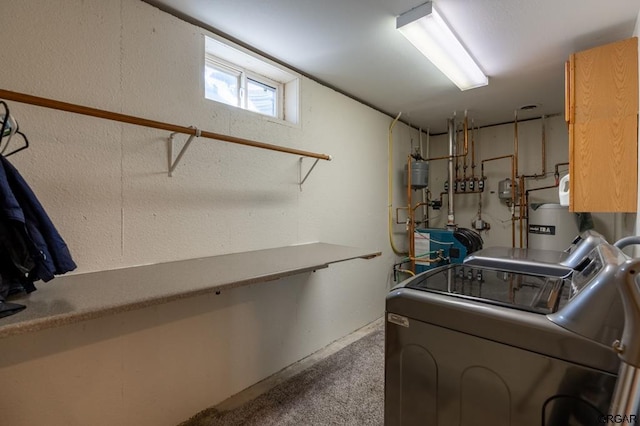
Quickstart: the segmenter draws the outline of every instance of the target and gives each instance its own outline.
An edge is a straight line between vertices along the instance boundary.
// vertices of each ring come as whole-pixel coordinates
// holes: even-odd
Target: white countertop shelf
[[[12,302],[27,305],[26,309],[14,315],[0,319],[0,338],[35,331],[168,302],[184,298],[277,279],[328,267],[332,263],[360,258],[367,259],[379,256],[380,252],[345,246],[322,243],[310,243],[299,245],[200,258],[73,275],[59,276],[47,283],[36,283],[38,290]]]

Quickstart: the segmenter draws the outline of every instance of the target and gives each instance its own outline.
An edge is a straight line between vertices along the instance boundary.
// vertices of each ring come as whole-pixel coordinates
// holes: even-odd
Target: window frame
[[[217,35],[204,33],[203,37],[204,41],[201,88],[204,100],[209,100],[219,104],[248,111],[265,120],[297,127],[301,127],[301,83],[302,75],[270,59],[264,57],[255,52],[221,37]],[[242,72],[243,78],[241,85],[244,89],[243,102],[240,106],[230,105],[223,100],[219,101],[207,97],[206,70],[210,66]],[[248,100],[247,83],[247,78],[255,81],[259,84],[275,88],[277,93],[274,101],[277,113],[273,115],[251,110],[245,107],[247,103],[244,99]]]
[[[206,51],[205,56],[205,66],[216,68],[224,72],[233,73],[237,73],[239,76],[238,80],[239,84],[237,97],[238,99],[238,105],[232,105],[208,97],[205,88],[205,99],[237,107],[241,109],[277,119],[284,120],[284,84],[246,68],[242,67],[220,58]],[[271,88],[275,90],[275,116],[258,111],[249,108],[248,83],[249,79],[257,83]]]
[[[207,66],[208,66],[222,72],[230,75],[235,74],[236,80],[237,78],[238,91],[236,95],[236,105],[214,99],[207,96],[206,83],[205,84],[205,97],[206,99],[232,106],[241,107],[242,89],[242,71],[237,69],[230,65],[221,61],[212,61],[207,58],[205,60],[205,74]]]

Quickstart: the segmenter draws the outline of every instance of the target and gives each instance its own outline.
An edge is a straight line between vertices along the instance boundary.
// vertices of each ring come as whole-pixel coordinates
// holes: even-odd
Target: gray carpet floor
[[[383,425],[384,377],[384,332],[381,326],[376,330],[247,403],[233,410],[221,412],[212,408],[199,413],[179,426],[187,426],[284,425],[358,425]]]

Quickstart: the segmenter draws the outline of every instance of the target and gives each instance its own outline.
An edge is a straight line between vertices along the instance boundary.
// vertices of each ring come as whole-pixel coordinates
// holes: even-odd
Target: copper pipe
[[[546,175],[546,122],[545,120],[546,118],[543,114],[542,119],[542,136],[541,134],[542,156],[542,173],[541,173],[543,176]]]
[[[481,161],[481,175],[480,179],[486,179],[486,177],[484,173],[484,163],[487,162],[493,161],[510,158],[511,160],[511,164],[512,174],[513,176],[514,164],[514,157],[511,153],[511,155],[507,155],[489,158]]]
[[[512,245],[515,249],[515,212],[516,184],[516,180],[518,176],[518,130],[517,109],[514,112],[514,166],[512,169],[511,187],[512,205]]]
[[[524,176],[520,176],[519,181],[519,192],[520,196],[519,205],[519,214],[518,216],[519,220],[520,242],[520,248],[523,248],[523,210],[526,211],[527,207],[525,204],[524,187],[525,189],[525,180]]]
[[[98,109],[15,92],[0,89],[0,99],[3,99],[84,115],[131,124],[164,130],[177,133],[192,135],[196,135],[199,133],[201,137],[237,144],[275,151],[330,161],[332,156],[295,149],[283,147],[207,131],[201,131],[192,127],[187,127],[156,121]]]
[[[474,191],[456,192],[454,192],[455,195],[474,194],[482,194],[483,191],[475,190]],[[440,193],[439,200],[442,204],[443,202],[443,196],[446,195],[448,196],[449,194],[448,192],[444,191]]]
[[[512,204],[511,208],[512,210],[511,220],[512,234],[512,247],[515,248],[515,206]],[[515,185],[512,184],[512,191],[515,186]]]
[[[413,208],[414,211],[418,208],[422,206],[428,206],[428,202],[419,202],[421,203],[417,203]]]
[[[426,161],[433,161],[440,160],[449,159],[450,157],[449,155],[445,155],[447,156],[436,157],[423,160]],[[465,155],[465,153],[463,153],[461,154],[454,155],[450,158],[456,158],[461,157]]]
[[[512,216],[511,220],[512,224],[512,247],[515,248],[515,188],[516,183],[515,162],[515,155],[514,154],[510,155],[506,155],[487,159],[481,161],[481,172],[482,174],[481,179],[485,179],[484,170],[484,163],[486,162],[498,160],[507,158],[511,158],[511,200]]]
[[[541,148],[541,173],[539,174],[528,175],[524,175],[525,178],[532,178],[536,179],[546,177],[546,126],[545,122],[546,116],[543,115],[541,118],[542,122]]]
[[[515,181],[514,175],[515,175],[514,155],[512,153],[511,155],[507,155],[489,158],[481,161],[481,179],[486,179],[486,177],[484,173],[484,163],[487,162],[493,161],[510,158],[511,162],[512,177]],[[514,195],[512,191],[512,198],[513,196]],[[513,185],[512,183],[512,187],[513,189]]]
[[[518,174],[518,147],[519,143],[518,138],[518,123],[517,110],[515,110],[514,113],[514,147],[515,169],[515,174],[514,181]]]
[[[436,157],[423,160],[425,161],[430,161],[443,160],[451,158],[456,158],[461,157],[465,155],[464,153],[460,154],[459,154],[451,156],[447,155],[446,156]]]
[[[465,140],[464,148],[464,152],[460,154],[449,155],[424,159],[424,161],[431,161],[442,160],[452,158],[457,158],[461,157],[466,156],[468,151],[468,147]]]
[[[475,133],[473,119],[472,121],[472,125],[471,150],[471,163],[472,175],[472,179],[475,179],[475,170],[476,166],[475,161]]]
[[[428,223],[430,222],[429,205],[428,203],[431,201],[431,193],[429,189],[426,189],[426,198],[425,202],[428,204],[425,207],[425,212],[424,219],[425,217],[425,222]]]
[[[467,111],[465,111],[465,116],[463,124],[463,133],[464,145],[468,145],[468,122]],[[463,179],[465,182],[467,178],[466,174],[467,166],[467,155],[465,154],[463,162]]]
[[[427,223],[428,213],[428,206],[426,202],[428,199],[428,193],[427,195],[428,189],[424,187],[421,191],[422,202],[425,203],[423,209],[422,214],[422,223]],[[423,158],[424,153],[423,148],[422,137],[423,133],[421,128],[419,128],[419,150],[420,158]],[[428,129],[427,131],[427,142],[428,140]]]
[[[415,272],[415,261],[413,258],[415,255],[415,246],[414,223],[414,212],[412,209],[412,196],[411,192],[412,178],[412,158],[409,154],[407,161],[408,164],[407,169],[407,203],[409,215],[408,218],[409,256],[410,260],[410,270]]]
[[[456,228],[455,219],[454,197],[453,174],[453,158],[457,158],[456,140],[454,141],[456,135],[455,130],[455,122],[453,118],[448,119],[449,141],[448,173],[450,182],[449,189],[448,206],[447,223],[446,228]],[[465,145],[465,155],[466,153],[466,147]]]
[[[512,158],[515,156],[512,154],[508,154],[510,155],[505,155],[497,157],[494,157],[487,159],[482,160],[481,163],[482,164],[486,162],[498,160],[506,158]]]
[[[525,215],[525,223],[527,232],[526,233],[526,248],[530,247],[529,246],[529,231],[528,233],[529,226],[529,213],[528,209],[529,201],[529,190],[527,190],[525,194],[525,203],[527,207]]]
[[[428,202],[419,202],[421,203],[417,203],[413,208],[414,214],[415,216],[415,211],[420,207],[424,207],[422,208],[428,207]],[[422,221],[417,221],[416,224],[423,224],[423,227],[426,227],[426,225],[429,221],[428,217],[427,216],[423,216]]]
[[[457,184],[460,179],[459,178],[459,171],[460,167],[459,162],[459,157],[455,156],[455,179],[456,185],[454,185],[454,192],[457,188]],[[459,139],[460,141],[458,128],[454,123],[455,128],[454,132],[455,136],[454,140],[455,142],[455,150],[454,152],[456,155],[459,150]],[[466,157],[466,153],[465,156],[463,157]]]
[[[456,195],[473,194],[478,194],[484,192],[479,190],[475,190],[473,191],[458,191],[453,193]]]

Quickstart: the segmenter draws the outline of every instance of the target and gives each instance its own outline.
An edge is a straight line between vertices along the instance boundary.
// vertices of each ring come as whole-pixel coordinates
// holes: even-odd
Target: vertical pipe
[[[511,205],[512,215],[511,219],[512,229],[512,247],[515,248],[515,224],[516,216],[515,218],[516,201],[516,180],[518,173],[518,144],[517,113],[517,109],[514,112],[514,157],[512,166],[511,187]]]
[[[430,130],[428,127],[426,135],[426,145],[425,150],[426,150],[425,154],[426,158],[428,158],[430,154]],[[425,215],[426,221],[426,223],[430,225],[430,215],[429,206],[425,206],[426,216]],[[427,201],[431,201],[430,200],[431,193],[428,186],[426,189],[427,199]],[[428,163],[427,165],[430,170],[430,166]],[[429,174],[430,176],[430,171]]]
[[[427,221],[428,215],[428,208],[427,203],[428,199],[427,194],[428,186],[421,190],[422,194],[422,200],[423,204],[422,209],[422,221],[425,228],[429,222]],[[423,150],[422,137],[422,130],[420,127],[420,134],[419,138],[420,148],[420,153],[422,160],[428,156],[428,149],[426,155]],[[429,142],[429,136],[428,134],[429,130],[427,128],[427,145]]]
[[[390,245],[394,253],[398,255],[405,255],[406,253],[398,249],[395,244],[393,237],[392,211],[393,195],[393,129],[403,112],[400,112],[390,125],[388,135],[388,234]]]
[[[472,119],[472,123],[471,128],[472,128],[471,147],[471,159],[472,179],[476,178],[475,177],[475,170],[476,166],[475,161],[475,136],[474,123]]]
[[[408,216],[409,260],[410,258],[410,270],[415,273],[415,246],[414,217],[414,211],[412,207],[412,158],[409,154],[407,161],[407,194]]]
[[[514,156],[511,159],[511,173],[512,171],[511,179],[512,185],[511,189],[512,189],[511,217],[512,239],[512,247],[515,248],[515,189],[516,185],[515,180],[516,182],[515,175],[515,167]]]
[[[455,135],[455,123],[453,118],[449,118],[448,122],[449,150],[448,169],[449,178],[448,199],[448,205],[447,228],[455,228],[454,197],[454,168],[453,159],[456,154]]]
[[[455,145],[454,149],[455,161],[455,179],[456,185],[454,188],[454,194],[457,190],[457,185],[459,178],[459,171],[460,167],[459,163],[459,159],[456,154],[459,152],[458,145],[459,141],[458,136],[458,129],[456,125],[455,124],[455,119],[454,122],[454,141]]]
[[[545,177],[546,173],[546,117],[544,114],[542,117],[542,154],[541,152],[542,158],[542,170],[541,174],[543,178]]]
[[[464,146],[468,148],[468,117],[467,112],[465,109],[465,113],[463,125],[463,134]],[[463,179],[465,182],[467,178],[466,174],[467,166],[467,150],[465,147],[465,153],[463,161]]]
[[[529,200],[529,195],[528,190],[525,194],[526,215],[525,229],[526,231],[526,246],[524,247],[528,248],[529,244],[529,234],[528,230],[529,226],[529,214],[528,210]]]
[[[519,219],[520,241],[520,248],[524,248],[523,235],[523,224],[524,226],[523,220],[525,216],[526,209],[524,193],[525,183],[524,176],[520,176],[519,181]]]
[[[518,121],[517,110],[515,110],[514,113],[514,154],[515,168],[515,172],[516,178],[519,174],[518,169],[518,147],[519,143],[518,138]]]

